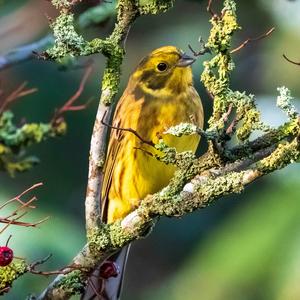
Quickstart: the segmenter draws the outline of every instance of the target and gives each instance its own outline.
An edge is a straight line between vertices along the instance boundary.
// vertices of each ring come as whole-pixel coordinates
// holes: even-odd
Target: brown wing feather
[[[116,161],[116,158],[121,144],[115,136],[114,132],[112,132],[113,137],[111,135],[109,146],[110,146],[108,150],[106,163],[104,167],[105,169],[102,188],[101,205],[101,219],[103,222],[107,222],[107,216],[108,200],[108,196],[112,181],[112,176],[114,169]]]
[[[122,144],[122,140],[124,137],[124,131],[115,129],[111,129],[107,154],[106,161],[104,167],[104,174],[102,186],[101,201],[101,219],[103,222],[107,222],[108,198],[109,193],[112,183],[112,179],[114,171],[116,164],[116,158],[118,157],[118,153],[120,149]],[[112,125],[115,127],[121,127],[120,120],[115,117],[119,114],[119,110],[121,106],[125,102],[127,97],[132,97],[132,95],[127,91],[131,88],[129,84],[128,87],[124,92],[122,96],[119,101],[115,111],[113,120]]]

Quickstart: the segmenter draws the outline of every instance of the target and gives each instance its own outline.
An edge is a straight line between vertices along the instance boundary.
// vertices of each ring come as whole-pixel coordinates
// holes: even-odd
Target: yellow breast
[[[109,201],[107,215],[107,222],[113,222],[114,220],[122,218],[135,208],[144,197],[157,192],[167,185],[175,172],[175,167],[159,161],[151,155],[156,151],[153,147],[143,144],[140,139],[131,133],[122,131],[122,137],[119,142],[119,149],[116,159],[116,164],[113,171],[111,185],[108,196]],[[118,113],[124,117],[124,121],[117,125],[122,128],[131,128],[146,140],[158,143],[158,135],[163,137],[164,141],[170,146],[176,148],[178,152],[190,150],[195,152],[200,139],[199,135],[177,137],[163,134],[167,128],[178,124],[182,122],[191,122],[192,119],[198,126],[203,127],[203,112],[201,102],[199,96],[191,86],[190,91],[177,99],[171,99],[167,101],[154,101],[148,102],[144,99],[127,101],[127,108],[123,107],[119,108]]]

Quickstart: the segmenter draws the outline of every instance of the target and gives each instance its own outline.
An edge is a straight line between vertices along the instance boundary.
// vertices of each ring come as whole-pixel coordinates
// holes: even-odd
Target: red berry
[[[2,246],[4,247],[0,247],[0,266],[2,266],[3,267],[8,265],[12,262],[13,258],[13,250],[6,246]]]
[[[102,279],[107,279],[111,277],[117,277],[119,273],[119,269],[117,265],[113,262],[111,261],[107,261],[103,263],[100,268],[100,277],[104,278]]]

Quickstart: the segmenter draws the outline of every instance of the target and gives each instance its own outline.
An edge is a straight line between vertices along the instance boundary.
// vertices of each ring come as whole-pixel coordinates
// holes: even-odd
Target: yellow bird
[[[123,218],[137,207],[142,199],[146,196],[157,192],[167,185],[174,174],[176,168],[157,160],[152,154],[159,154],[159,152],[143,141],[158,142],[160,135],[168,145],[176,148],[179,153],[187,150],[196,151],[200,138],[197,134],[189,136],[176,137],[163,133],[170,127],[184,122],[193,123],[202,128],[203,124],[203,110],[200,98],[193,85],[192,72],[190,66],[195,60],[174,46],[165,46],[155,50],[143,58],[131,76],[124,92],[116,107],[112,123],[112,129],[109,141],[107,159],[104,169],[104,176],[101,201],[101,216],[103,222],[110,223]],[[110,259],[116,262],[121,271],[118,277],[103,278],[93,284],[93,290],[97,287],[102,299],[114,300],[119,299],[128,246]],[[93,296],[86,294],[84,299],[94,299],[95,293],[89,289]],[[134,133],[124,130],[129,128],[136,132],[141,138],[137,137]]]
[[[145,141],[157,142],[160,135],[168,145],[176,148],[178,152],[190,150],[195,151],[200,139],[198,135],[176,137],[163,134],[170,127],[184,122],[193,123],[202,128],[203,124],[203,110],[200,98],[193,85],[192,72],[190,66],[195,60],[174,46],[165,46],[155,50],[143,58],[130,78],[127,86],[116,108],[113,119],[112,126],[120,129],[112,129],[108,147],[107,162],[105,166],[102,194],[102,218],[104,222],[110,223],[123,218],[137,207],[140,201],[146,196],[157,192],[167,185],[174,174],[175,167],[159,161],[151,155],[156,151],[131,132],[122,129],[132,129]]]

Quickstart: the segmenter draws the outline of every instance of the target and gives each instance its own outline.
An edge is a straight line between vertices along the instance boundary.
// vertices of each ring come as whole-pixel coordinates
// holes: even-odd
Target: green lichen
[[[283,86],[276,89],[280,92],[280,94],[277,98],[277,106],[283,110],[287,115],[290,119],[295,119],[298,115],[298,113],[295,107],[291,102],[294,99],[291,95],[291,93],[289,89]]]
[[[198,208],[206,206],[215,199],[230,193],[239,193],[243,191],[244,187],[243,180],[244,172],[232,172],[220,177],[204,176],[203,179],[199,176],[192,180],[194,187],[194,192],[192,193],[173,191],[171,196],[168,189],[170,185],[154,196],[148,204],[151,210],[158,215],[177,216],[177,217],[193,211]]]
[[[211,20],[212,28],[206,46],[216,55],[209,61],[204,62],[204,70],[201,76],[201,80],[207,89],[214,98],[213,114],[209,121],[210,126],[208,131],[217,132],[221,135],[224,130],[227,120],[227,111],[231,105],[236,112],[236,122],[240,124],[236,132],[236,136],[240,141],[244,142],[249,139],[252,132],[259,129],[265,131],[269,130],[269,127],[262,123],[260,119],[260,113],[257,109],[253,95],[248,95],[244,92],[232,91],[230,88],[230,74],[234,68],[234,63],[230,53],[232,37],[233,33],[240,28],[237,22],[235,1],[227,0],[224,3],[224,7],[219,17],[213,16]]]
[[[180,123],[179,125],[173,126],[169,128],[163,133],[168,134],[170,134],[179,137],[183,135],[189,135],[197,133],[198,128],[197,127],[196,125],[189,123]]]
[[[204,182],[199,179],[198,184],[195,185],[195,189],[198,199],[205,199],[209,202],[220,196],[225,195],[229,193],[238,193],[242,192],[244,188],[243,184],[243,180],[244,172],[232,172],[222,176],[214,178],[213,176],[206,178]],[[196,178],[195,180],[197,180],[197,176]]]
[[[15,280],[22,275],[27,271],[27,266],[25,262],[26,261],[20,260],[18,262],[14,261],[10,264],[9,265],[4,267],[0,267],[0,290],[2,290],[6,288],[11,287],[14,280]]]
[[[74,270],[62,278],[56,285],[56,287],[60,287],[70,295],[80,295],[84,292],[86,287],[84,277],[83,279],[82,272],[79,270]]]
[[[124,230],[121,225],[121,222],[116,222],[110,225],[110,238],[112,246],[112,248],[117,249],[121,248],[125,245],[129,243],[133,238],[133,236],[131,232],[125,231]]]
[[[98,253],[102,250],[108,247],[111,243],[109,233],[109,229],[108,225],[104,224],[103,224],[98,228],[94,228],[88,232],[88,236],[87,237],[89,245],[90,252],[93,253]]]
[[[28,123],[21,126],[15,125],[13,121],[14,116],[11,111],[5,111],[0,117],[0,169],[8,172],[12,177],[17,172],[23,172],[28,170],[38,163],[38,159],[34,157],[24,157],[24,153],[25,149],[34,144],[40,143],[47,139],[65,134],[66,130],[66,123],[62,121],[56,124],[48,123]]]
[[[113,42],[109,42],[109,47],[104,51],[109,51],[106,53],[108,56],[107,65],[104,71],[102,82],[102,89],[101,100],[100,100],[102,104],[107,105],[111,104],[113,97],[117,94],[119,87],[121,72],[121,64],[123,60],[124,54],[124,50]]]
[[[58,9],[66,9],[71,7],[72,5],[70,1],[68,0],[53,0],[51,1],[53,5],[54,6]]]
[[[101,153],[99,156],[100,158],[97,163],[97,167],[102,168],[104,167],[105,163],[105,153]]]
[[[169,9],[173,7],[175,0],[139,0],[139,11],[141,15],[152,14],[157,14],[165,12]]]
[[[211,21],[212,27],[206,46],[213,50],[217,53],[221,52],[225,52],[229,50],[231,46],[231,37],[236,30],[241,29],[237,22],[235,3],[229,0],[230,1],[226,1],[225,0],[226,4],[222,11],[222,17],[218,18],[212,17]]]
[[[53,28],[53,33],[55,40],[54,46],[46,51],[47,56],[54,59],[61,59],[68,55],[73,56],[84,55],[85,48],[87,44],[83,37],[76,32],[74,24],[74,15],[67,12],[62,12],[51,25],[52,30]]]
[[[223,113],[225,113],[229,106],[228,95],[230,91],[229,85],[230,83],[230,73],[234,68],[234,64],[230,52],[232,36],[234,32],[240,28],[237,22],[236,13],[235,2],[229,0],[224,2],[224,9],[222,10],[221,17],[212,17],[211,22],[212,26],[208,40],[205,46],[212,51],[215,55],[210,61],[204,61],[204,69],[201,76],[201,80],[208,91],[214,98],[214,104],[213,115],[209,121],[210,125],[219,130],[224,128],[224,123],[221,117]]]
[[[185,169],[190,166],[190,165],[194,159],[195,161],[195,156],[193,152],[191,151],[186,151],[178,153],[174,147],[171,147],[166,144],[163,139],[160,139],[156,145],[155,143],[155,147],[159,152],[160,150],[161,154],[155,154],[154,157],[158,160],[165,163],[166,164],[171,164],[175,165],[179,168],[181,169]]]
[[[297,137],[291,142],[287,142],[285,141],[281,143],[277,146],[276,150],[272,152],[272,154],[262,160],[258,163],[258,170],[264,173],[269,173],[275,170],[279,170],[287,165],[299,160],[300,154],[299,138]]]

